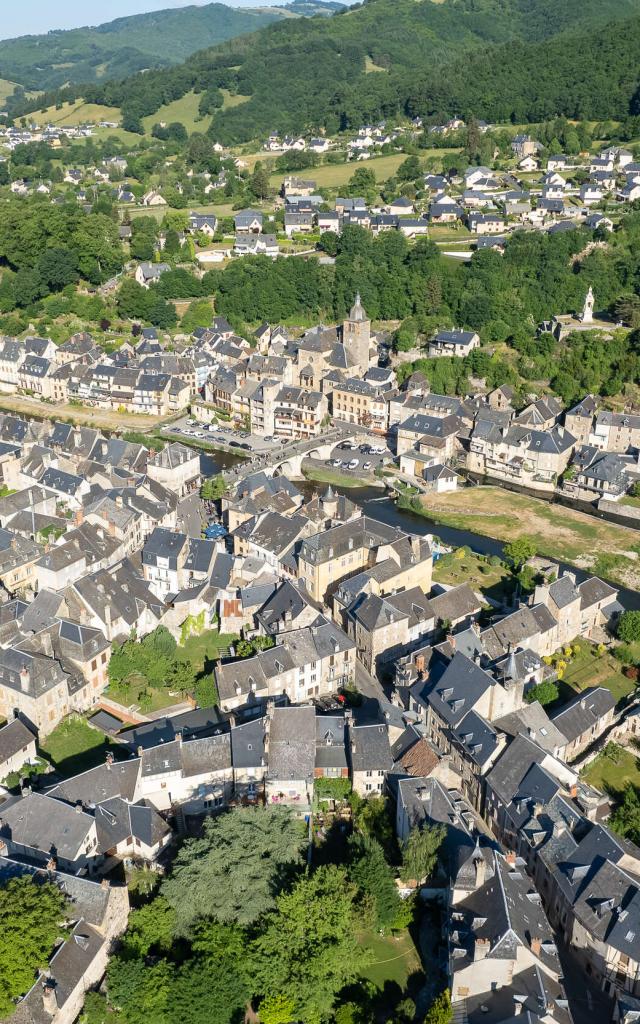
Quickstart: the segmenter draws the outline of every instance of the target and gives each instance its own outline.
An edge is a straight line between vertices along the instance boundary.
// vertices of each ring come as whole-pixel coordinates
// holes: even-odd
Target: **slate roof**
[[[33,792],[10,803],[6,802],[2,806],[0,837],[9,836],[14,843],[28,847],[46,854],[55,848],[59,857],[73,862],[81,855],[81,851],[93,824],[92,817],[48,796]]]
[[[346,725],[344,715],[324,714],[316,713],[316,746],[315,767],[323,769],[330,768],[346,769],[348,765],[346,751]]]
[[[273,780],[297,780],[304,780],[308,785],[312,782],[314,775],[316,739],[315,708],[309,704],[304,706],[276,708],[272,712],[269,729],[268,767],[267,778]]]
[[[510,738],[520,734],[531,736],[543,749],[552,753],[556,750],[562,749],[567,744],[567,738],[557,726],[549,717],[539,701],[534,701],[522,708],[495,720],[493,724],[495,728],[506,733]]]
[[[552,718],[553,722],[562,732],[570,743],[575,741],[588,732],[606,715],[615,707],[616,700],[610,690],[600,686],[590,688],[583,691],[566,705],[553,713]]]
[[[350,756],[352,771],[356,772],[369,771],[390,771],[393,765],[387,725],[376,724],[354,725],[349,729],[350,745]]]
[[[13,756],[36,741],[36,737],[31,730],[19,719],[17,718],[0,728],[0,768]]]

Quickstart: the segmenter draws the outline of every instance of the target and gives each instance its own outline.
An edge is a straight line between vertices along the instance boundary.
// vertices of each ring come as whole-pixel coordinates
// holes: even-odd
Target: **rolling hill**
[[[290,5],[238,9],[220,3],[165,10],[121,18],[98,26],[26,36],[0,41],[0,77],[19,84],[28,90],[48,91],[70,83],[86,83],[124,77],[148,68],[178,64],[197,50],[223,43],[240,35],[253,32],[275,21],[324,13],[332,13],[342,5],[321,0],[298,0]]]
[[[349,8],[329,18],[290,19],[193,55],[181,66],[160,74],[152,72],[123,82],[113,82],[85,94],[94,101],[120,107],[129,127],[135,128],[141,119],[188,91],[203,93],[203,108],[214,114],[211,130],[222,143],[238,143],[263,136],[268,130],[295,131],[326,129],[329,133],[407,110],[410,98],[422,95],[424,111],[430,109],[428,93],[434,80],[439,98],[447,89],[447,77],[441,69],[461,56],[482,63],[486,49],[497,46],[500,60],[516,45],[541,46],[559,37],[567,40],[563,58],[575,65],[575,49],[570,36],[580,33],[580,43],[588,52],[608,23],[638,14],[638,0],[521,0],[371,0],[364,4]],[[222,109],[220,89],[251,97],[240,106]],[[580,62],[579,73],[590,75],[589,60]]]
[[[225,145],[263,138],[269,131],[294,132],[325,130],[331,133],[402,114],[477,116],[488,120],[521,122],[559,116],[621,119],[636,111],[640,69],[640,20],[637,0],[508,0],[369,0],[328,17],[287,18],[228,42],[199,51],[177,66],[102,84],[85,85],[45,97],[48,104],[81,97],[86,101],[121,109],[125,128],[142,133],[146,119],[189,94],[198,97],[198,117],[210,117],[208,132]]]

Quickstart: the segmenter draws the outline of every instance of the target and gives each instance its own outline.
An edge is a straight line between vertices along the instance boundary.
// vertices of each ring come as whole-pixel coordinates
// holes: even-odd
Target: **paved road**
[[[356,660],[355,681],[356,689],[366,697],[372,697],[384,701],[389,701],[380,682],[369,674],[359,660]]]

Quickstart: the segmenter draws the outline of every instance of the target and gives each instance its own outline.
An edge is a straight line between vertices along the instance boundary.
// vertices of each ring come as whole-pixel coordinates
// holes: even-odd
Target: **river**
[[[481,554],[502,556],[503,546],[501,542],[477,533],[446,526],[424,517],[405,510],[400,510],[390,498],[382,496],[379,489],[369,487],[345,488],[335,486],[332,490],[344,495],[360,506],[367,515],[388,524],[419,535],[435,534],[447,545],[455,547],[466,546]],[[237,456],[221,452],[201,452],[200,456],[203,475],[211,476],[241,461]],[[640,592],[619,586],[619,598],[622,605],[629,610],[640,610]],[[310,481],[294,481],[307,499],[326,490],[326,485]],[[589,577],[589,573],[568,564],[560,563],[562,569],[567,569],[575,574],[579,582]]]

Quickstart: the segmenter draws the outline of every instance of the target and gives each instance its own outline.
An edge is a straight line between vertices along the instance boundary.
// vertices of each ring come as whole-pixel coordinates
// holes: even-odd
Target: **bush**
[[[351,793],[352,786],[349,778],[317,778],[314,783],[314,787],[315,795],[320,798],[329,798],[343,800]]]
[[[557,700],[559,695],[559,690],[557,684],[550,680],[546,680],[531,689],[525,696],[525,700],[529,703],[537,701],[543,706],[550,704]],[[560,672],[557,674],[560,676]]]
[[[640,641],[640,611],[625,611],[620,618],[617,629],[617,635],[619,639],[626,643],[631,643]]]

